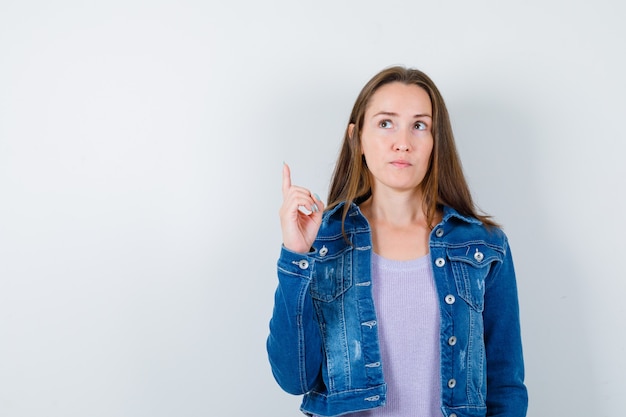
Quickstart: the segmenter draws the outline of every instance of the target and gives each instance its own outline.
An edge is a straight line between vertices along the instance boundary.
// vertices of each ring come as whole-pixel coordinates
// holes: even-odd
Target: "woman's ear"
[[[350,123],[348,127],[348,136],[352,141],[353,137],[353,133],[355,125],[354,123]]]
[[[361,155],[363,155],[363,151],[359,145],[357,140],[354,137],[354,132],[355,124],[351,122],[348,126],[348,136],[350,143],[351,147],[354,149],[360,149]]]

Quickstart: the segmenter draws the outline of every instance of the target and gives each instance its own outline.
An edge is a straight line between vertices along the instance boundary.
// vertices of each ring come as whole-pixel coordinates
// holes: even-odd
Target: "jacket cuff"
[[[291,251],[283,246],[281,248],[281,252],[277,264],[279,273],[285,273],[283,274],[293,275],[305,278],[310,278],[313,261],[313,258],[307,254],[303,254]]]

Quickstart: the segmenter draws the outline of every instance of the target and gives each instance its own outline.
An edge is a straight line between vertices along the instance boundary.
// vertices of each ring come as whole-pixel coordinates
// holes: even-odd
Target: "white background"
[[[1,1],[0,6],[0,417],[77,416],[298,416],[299,398],[280,392],[271,375],[264,346],[276,282],[275,263],[281,244],[278,219],[282,161],[290,163],[295,181],[324,196],[349,112],[361,86],[376,72],[395,63],[424,69],[440,87],[449,107],[464,167],[479,206],[504,224],[512,245],[518,274],[531,416],[610,416],[622,409],[626,363],[624,243],[624,117],[626,110],[624,5],[619,1],[353,1],[29,1]]]

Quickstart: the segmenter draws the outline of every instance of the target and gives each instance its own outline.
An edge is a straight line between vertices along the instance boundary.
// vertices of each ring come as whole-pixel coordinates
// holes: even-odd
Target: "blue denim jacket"
[[[345,231],[351,244],[345,242],[341,226],[342,204],[324,213],[322,224],[311,252],[307,254],[294,253],[283,247],[278,262],[278,285],[267,345],[270,363],[275,379],[284,390],[293,394],[304,394],[301,410],[307,414],[334,416],[385,405],[386,387],[377,331],[377,320],[371,288],[371,235],[369,225],[357,205],[352,204],[345,223]],[[465,217],[448,207],[444,207],[443,220],[430,232],[429,243],[435,282],[440,302],[441,402],[442,415],[448,417],[468,417],[489,416],[524,417],[527,409],[527,391],[525,386],[516,281],[511,254],[505,234],[499,228],[486,228],[477,219]]]

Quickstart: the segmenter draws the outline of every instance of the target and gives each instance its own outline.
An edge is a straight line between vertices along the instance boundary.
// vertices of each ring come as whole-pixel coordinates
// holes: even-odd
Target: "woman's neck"
[[[399,260],[406,260],[415,259],[429,253],[429,236],[431,229],[424,208],[422,195],[419,191],[403,193],[393,192],[377,192],[373,191],[371,197],[360,205],[361,211],[368,221],[371,228],[373,251],[379,255],[388,259]]]
[[[380,221],[400,227],[418,223],[426,222],[426,215],[421,191],[419,190],[405,192],[381,191],[376,192],[372,189],[372,194],[369,199],[362,203],[360,207],[362,211],[369,221]]]

